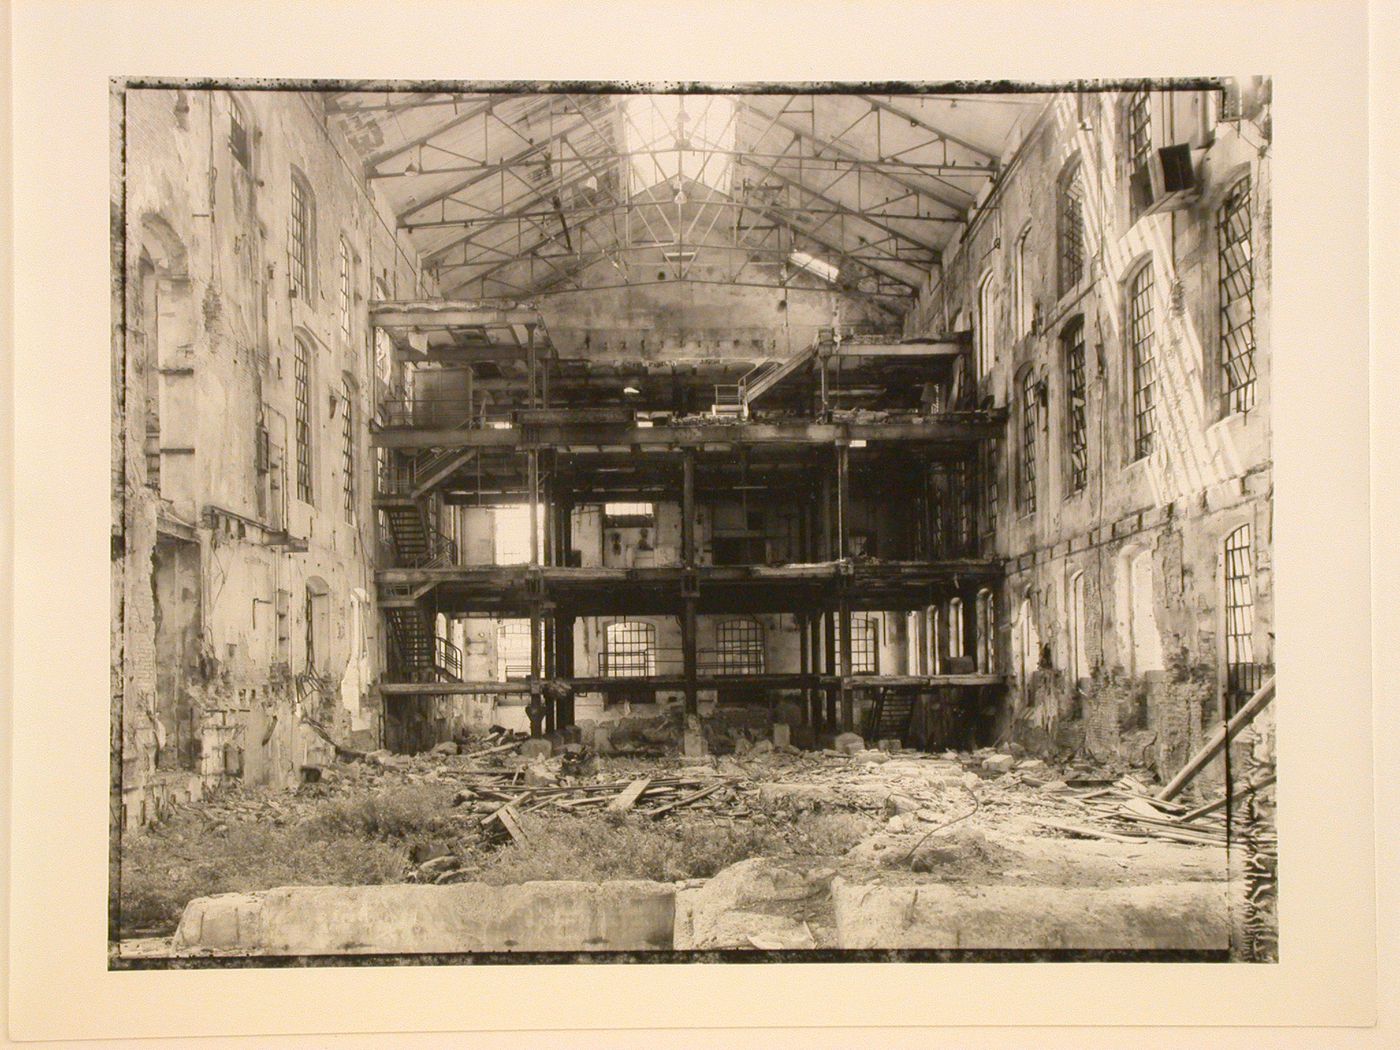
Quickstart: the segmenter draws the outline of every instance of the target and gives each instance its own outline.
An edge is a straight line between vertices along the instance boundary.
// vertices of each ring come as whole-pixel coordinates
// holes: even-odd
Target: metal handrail
[[[461,680],[463,662],[461,650],[443,636],[435,634],[434,641],[434,662],[436,671],[449,675],[456,680]]]
[[[645,654],[637,653],[615,654],[603,649],[598,655],[598,672],[601,677],[642,678],[682,674],[684,667],[682,647],[651,647]],[[697,652],[697,673],[704,676],[725,675],[741,676],[766,673],[767,664],[766,655],[763,651],[738,652],[713,648],[699,648]]]

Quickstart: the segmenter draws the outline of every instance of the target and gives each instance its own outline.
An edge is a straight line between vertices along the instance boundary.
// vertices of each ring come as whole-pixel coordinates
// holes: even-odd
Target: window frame
[[[1258,660],[1254,649],[1255,563],[1252,523],[1247,521],[1240,524],[1227,534],[1222,544],[1223,565],[1221,574],[1223,590],[1222,612],[1224,617],[1223,639],[1226,686],[1226,717],[1252,693]],[[1237,541],[1243,534],[1243,542]]]
[[[1057,184],[1056,200],[1057,228],[1057,288],[1059,297],[1063,298],[1076,290],[1084,279],[1088,268],[1088,243],[1085,210],[1082,159],[1077,153],[1065,163]],[[1072,201],[1074,206],[1072,215],[1069,205]]]
[[[1124,286],[1124,332],[1126,341],[1129,388],[1132,394],[1128,404],[1132,442],[1129,460],[1136,461],[1149,457],[1156,448],[1156,388],[1158,384],[1156,365],[1156,279],[1154,262],[1150,257],[1132,269]]]
[[[1022,374],[1019,389],[1021,433],[1018,444],[1019,456],[1019,483],[1017,497],[1018,508],[1023,515],[1034,515],[1037,509],[1037,461],[1039,450],[1039,383],[1033,369],[1027,368]]]
[[[987,379],[994,367],[996,356],[994,278],[993,270],[988,269],[979,280],[977,288],[976,331],[976,373],[979,380]]]
[[[345,521],[353,526],[357,519],[358,486],[356,472],[357,457],[355,423],[357,391],[350,377],[342,377],[342,396],[343,400],[341,436],[342,500]]]
[[[761,623],[750,617],[732,617],[721,621],[716,625],[715,642],[715,673],[723,675],[737,674],[743,675],[764,673],[766,658],[766,646],[764,629]]]
[[[316,288],[315,278],[316,204],[314,192],[304,174],[293,166],[290,179],[288,219],[288,284],[290,296],[309,302],[313,300]]]
[[[309,505],[314,505],[315,490],[314,473],[314,401],[313,352],[309,339],[298,333],[293,335],[294,349],[294,443],[296,472],[295,487],[298,500]]]
[[[255,130],[245,108],[232,92],[228,92],[229,106],[229,122],[228,145],[230,154],[238,168],[250,177],[254,174],[255,155],[254,142]]]
[[[604,656],[606,665],[606,677],[643,678],[656,676],[656,626],[648,621],[624,619],[607,624],[604,630]],[[617,641],[626,643],[624,648],[618,649]]]
[[[1247,171],[1231,183],[1214,211],[1217,276],[1217,337],[1216,370],[1219,377],[1219,412],[1221,418],[1253,410],[1257,402],[1258,379],[1255,362],[1257,345],[1254,267],[1253,262],[1253,187],[1250,175]],[[1227,242],[1226,237],[1232,226],[1231,219],[1241,215],[1243,222],[1243,237]],[[1248,309],[1247,319],[1237,324],[1232,321],[1233,307],[1243,301]],[[1243,262],[1232,267],[1228,251],[1243,244]],[[1243,348],[1236,352],[1231,337],[1240,332],[1247,333]],[[1231,282],[1243,274],[1243,293],[1232,294]],[[1235,377],[1241,366],[1246,377],[1237,382]]]
[[[353,341],[353,282],[354,260],[353,252],[347,238],[342,234],[338,237],[339,265],[337,292],[337,307],[339,327],[349,349]]]
[[[1089,439],[1087,415],[1088,400],[1086,327],[1084,315],[1078,315],[1066,323],[1061,330],[1060,343],[1065,382],[1065,415],[1066,496],[1076,495],[1086,490],[1089,472]]]

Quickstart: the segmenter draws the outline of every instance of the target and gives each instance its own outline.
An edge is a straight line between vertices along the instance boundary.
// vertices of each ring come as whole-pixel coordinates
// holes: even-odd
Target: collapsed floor
[[[189,901],[216,894],[257,892],[290,885],[457,884],[515,886],[540,880],[645,880],[676,885],[674,949],[920,948],[930,938],[993,937],[1002,948],[1135,947],[1151,943],[1165,907],[1173,936],[1196,948],[1228,949],[1234,958],[1271,958],[1275,949],[1270,831],[1252,794],[1232,807],[1194,815],[1194,801],[1154,799],[1148,776],[1072,762],[1061,765],[993,749],[936,754],[870,748],[851,734],[834,749],[809,751],[740,736],[731,755],[676,757],[663,722],[639,727],[623,753],[601,755],[577,742],[552,755],[528,754],[538,745],[503,731],[413,757],[379,752],[322,767],[293,794],[235,787],[178,811],[153,829],[124,837],[112,933],[121,959],[220,953],[170,939]],[[979,906],[996,912],[960,921],[980,923],[980,933],[946,929],[950,909],[970,916]]]

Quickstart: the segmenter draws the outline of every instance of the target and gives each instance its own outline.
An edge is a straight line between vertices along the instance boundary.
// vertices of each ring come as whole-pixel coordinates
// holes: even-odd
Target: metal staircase
[[[788,376],[794,373],[815,358],[818,344],[814,342],[785,359],[764,362],[756,366],[741,378],[739,385],[740,396],[745,416],[754,401]]]
[[[443,637],[435,635],[428,614],[414,601],[393,599],[380,603],[386,616],[395,660],[394,672],[400,680],[420,682],[429,681],[460,681],[462,670],[461,651]]]
[[[864,736],[872,746],[880,740],[896,739],[905,744],[915,702],[915,695],[906,691],[882,690],[877,693],[873,706],[867,713]]]

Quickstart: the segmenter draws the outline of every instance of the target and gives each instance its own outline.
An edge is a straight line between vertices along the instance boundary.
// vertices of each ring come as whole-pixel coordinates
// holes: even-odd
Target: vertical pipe
[[[539,535],[539,495],[538,450],[533,448],[527,451],[527,497],[529,501],[530,555],[531,568],[540,566]]]
[[[837,447],[837,559],[843,559],[848,556],[849,548],[848,540],[849,526],[849,445],[842,444]]]

